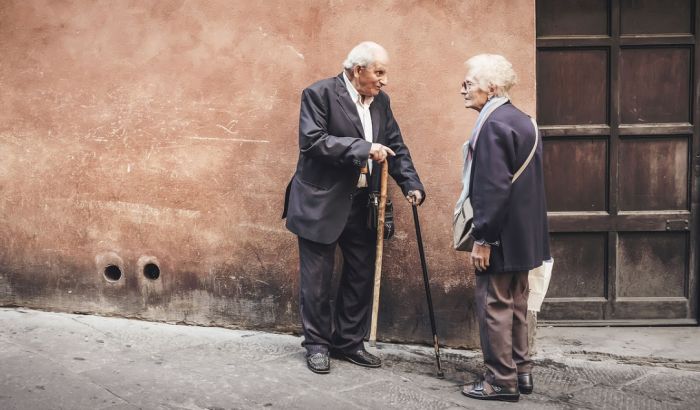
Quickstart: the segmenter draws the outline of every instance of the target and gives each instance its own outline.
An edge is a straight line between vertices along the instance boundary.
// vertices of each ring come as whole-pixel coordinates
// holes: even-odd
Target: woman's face
[[[476,84],[473,76],[469,72],[463,81],[460,93],[464,96],[465,108],[470,108],[480,112],[488,100],[488,93],[485,91],[480,89]]]

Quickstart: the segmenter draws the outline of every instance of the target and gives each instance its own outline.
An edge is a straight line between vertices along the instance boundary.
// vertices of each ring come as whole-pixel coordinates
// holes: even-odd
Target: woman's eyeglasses
[[[469,81],[463,81],[461,85],[464,90],[468,91],[475,86],[475,84]]]

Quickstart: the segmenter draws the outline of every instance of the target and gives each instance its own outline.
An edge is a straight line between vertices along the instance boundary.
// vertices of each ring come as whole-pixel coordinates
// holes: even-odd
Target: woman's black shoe
[[[531,373],[523,373],[518,375],[518,385],[520,393],[525,394],[531,394],[533,390],[533,379]]]
[[[489,400],[513,402],[518,402],[520,395],[517,387],[501,387],[496,385],[492,385],[485,381],[480,381],[467,385],[465,385],[462,391],[462,394],[468,397],[481,400]]]

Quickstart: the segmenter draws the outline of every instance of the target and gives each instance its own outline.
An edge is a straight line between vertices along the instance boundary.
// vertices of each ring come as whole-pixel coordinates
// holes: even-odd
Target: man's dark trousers
[[[368,188],[362,188],[354,192],[351,211],[345,226],[338,240],[330,244],[322,244],[298,237],[300,261],[300,308],[304,337],[303,343],[308,353],[325,352],[332,348],[348,353],[353,352],[363,347],[363,340],[367,332],[373,285],[376,236],[375,232],[367,228],[368,208]],[[330,296],[336,246],[340,246],[343,256],[342,274],[335,302],[333,318],[331,313]]]

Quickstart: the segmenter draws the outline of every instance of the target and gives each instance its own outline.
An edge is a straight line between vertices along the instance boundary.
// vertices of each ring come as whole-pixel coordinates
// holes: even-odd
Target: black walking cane
[[[437,369],[437,378],[444,378],[444,373],[442,370],[441,365],[439,345],[438,337],[436,329],[436,324],[434,315],[434,311],[430,289],[428,272],[425,258],[424,249],[421,232],[417,209],[417,204],[412,205],[417,240],[420,258],[421,263],[429,313],[433,337]]]

